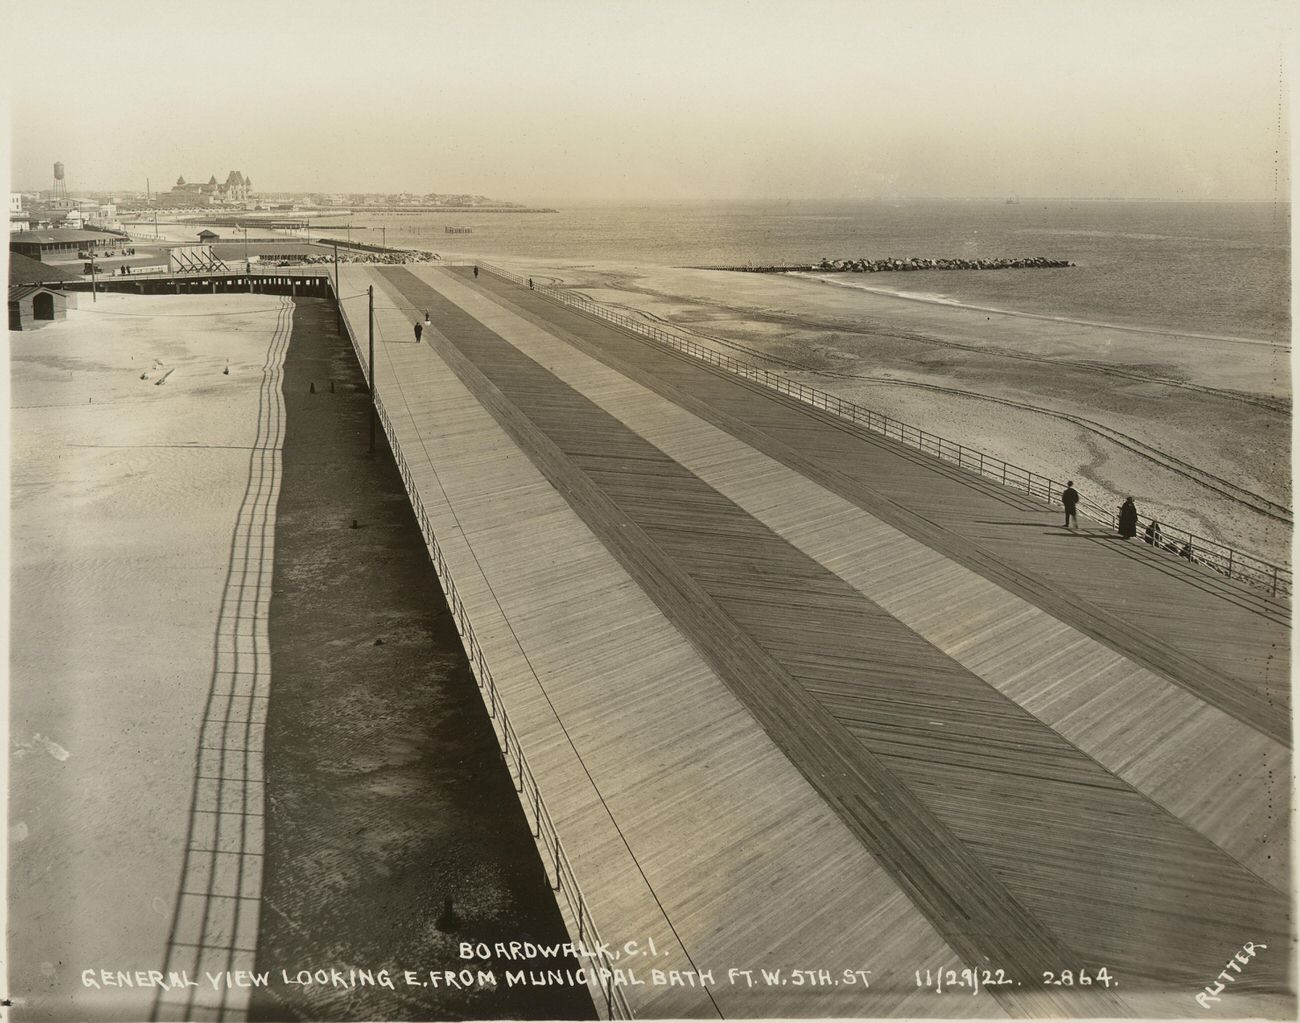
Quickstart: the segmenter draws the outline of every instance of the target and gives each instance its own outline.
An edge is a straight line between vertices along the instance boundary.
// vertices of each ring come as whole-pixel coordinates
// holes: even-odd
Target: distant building
[[[249,202],[252,196],[251,179],[244,177],[240,171],[231,171],[224,184],[218,183],[214,174],[206,184],[189,183],[180,175],[171,191],[159,193],[156,197],[157,205],[171,207],[194,207],[242,204]]]
[[[118,226],[120,222],[117,215],[117,207],[115,203],[99,203],[93,212],[83,211],[83,219],[87,225],[93,225],[106,228]]]
[[[75,209],[47,209],[35,214],[37,225],[48,228],[78,230],[84,228],[84,222],[81,212]]]
[[[121,237],[98,232],[66,229],[51,229],[40,231],[11,232],[9,247],[11,252],[45,263],[57,262],[63,260],[76,260],[78,252],[100,247],[117,245],[122,241]]]
[[[11,214],[23,212],[23,197],[21,193],[11,192],[9,198],[9,211]]]

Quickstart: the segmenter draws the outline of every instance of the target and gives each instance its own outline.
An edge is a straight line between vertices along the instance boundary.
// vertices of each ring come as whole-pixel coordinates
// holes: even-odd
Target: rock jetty
[[[437,261],[442,258],[436,253],[419,250],[390,250],[379,252],[367,252],[341,249],[339,253],[340,262],[363,263],[400,264]],[[332,254],[302,254],[264,257],[261,265],[294,266],[303,265],[332,264],[335,258]]]
[[[852,272],[859,273],[920,271],[925,270],[982,270],[1063,268],[1076,266],[1072,261],[1042,257],[1004,258],[888,258],[878,259],[823,259],[817,264],[723,267],[719,269],[747,272],[769,273],[792,272]]]

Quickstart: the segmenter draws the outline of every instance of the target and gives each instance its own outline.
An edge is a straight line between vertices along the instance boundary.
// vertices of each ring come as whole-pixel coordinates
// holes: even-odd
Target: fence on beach
[[[533,282],[533,290],[558,302],[615,325],[639,337],[657,342],[791,397],[860,427],[930,455],[972,474],[1057,506],[1065,483],[914,426],[819,389],[714,350],[682,332],[646,322],[592,302],[562,288]],[[1138,535],[1155,547],[1261,589],[1275,597],[1292,594],[1292,570],[1173,525],[1139,516]],[[1079,514],[1117,531],[1118,509],[1113,511],[1091,501],[1081,500]],[[529,279],[486,262],[475,262],[480,269],[512,283],[528,286]],[[762,353],[750,351],[751,356],[762,358]]]

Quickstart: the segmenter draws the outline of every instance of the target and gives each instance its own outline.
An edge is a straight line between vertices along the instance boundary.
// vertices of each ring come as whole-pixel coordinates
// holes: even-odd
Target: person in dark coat
[[[479,269],[477,265],[474,265],[473,270],[473,276],[477,279],[479,275]]]
[[[1062,494],[1061,499],[1065,512],[1065,528],[1070,528],[1072,519],[1074,527],[1078,528],[1077,507],[1080,498],[1078,492],[1074,489],[1072,480],[1070,480]]]
[[[420,342],[423,330],[423,325],[417,321],[414,325],[414,332],[416,343]]]
[[[1120,536],[1126,539],[1136,536],[1137,530],[1137,509],[1131,496],[1126,498],[1125,503],[1120,507],[1118,530]]]
[[[1153,546],[1161,546],[1161,530],[1158,521],[1153,519],[1147,527],[1144,533],[1144,542]]]

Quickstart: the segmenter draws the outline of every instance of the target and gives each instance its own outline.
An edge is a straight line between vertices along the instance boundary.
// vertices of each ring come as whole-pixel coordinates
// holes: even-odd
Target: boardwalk
[[[1289,1016],[1289,608],[1191,563],[1096,533],[1061,531],[1058,512],[496,278],[460,268],[350,268],[341,289],[352,330],[365,339],[365,286],[376,286],[376,387],[418,495],[596,927],[611,945],[653,938],[659,955],[623,961],[647,981],[651,969],[696,971],[704,985],[624,984],[627,1007],[640,1016],[909,1015],[1184,1015],[1205,1011],[1193,1000],[1247,941],[1268,945],[1214,1007],[1226,1015]],[[964,965],[1004,971],[1012,983],[956,993],[931,991],[924,972]],[[1065,970],[1094,977],[1103,967],[1113,983],[1048,984]],[[807,984],[802,969],[827,970],[834,983]],[[410,326],[428,310],[432,322],[417,345]]]

